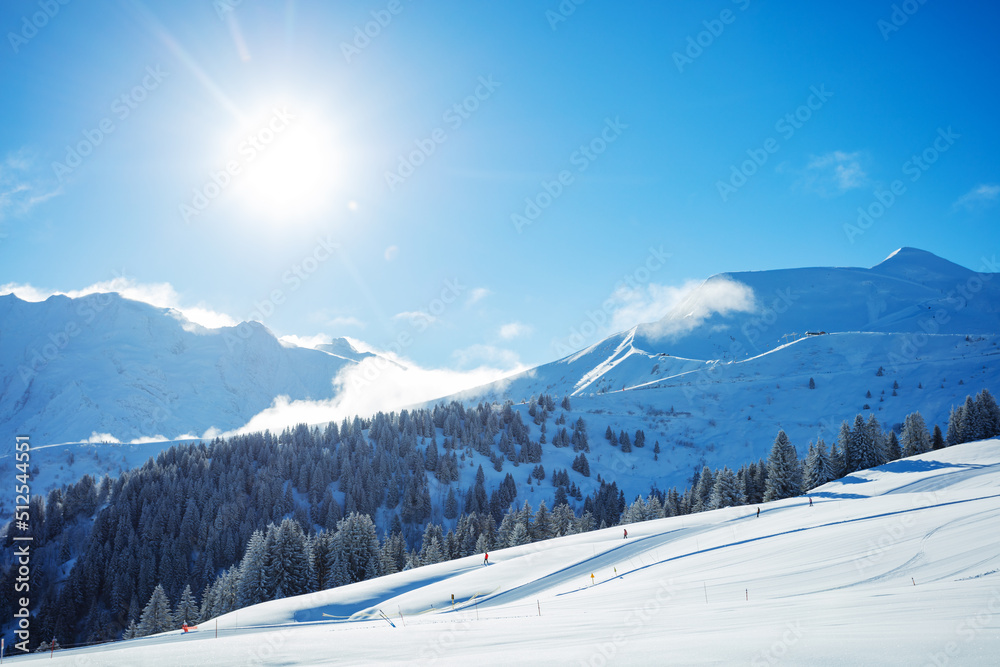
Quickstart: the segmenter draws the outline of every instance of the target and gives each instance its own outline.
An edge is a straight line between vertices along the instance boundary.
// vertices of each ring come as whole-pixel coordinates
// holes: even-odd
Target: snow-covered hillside
[[[805,496],[754,507],[740,507],[628,525],[628,540],[620,527],[491,552],[488,568],[477,555],[314,594],[264,603],[208,621],[191,634],[172,633],[96,647],[9,659],[12,664],[136,665],[493,664],[774,664],[993,665],[1000,654],[1000,538],[995,528],[1000,518],[1000,441],[993,440],[957,446],[898,461],[833,482]]]
[[[579,352],[470,393],[519,399],[543,392],[581,395],[618,390],[672,377],[719,362],[744,361],[815,334],[872,332],[902,334],[880,345],[881,366],[900,365],[931,359],[937,346],[926,344],[927,335],[949,334],[978,336],[1000,333],[1000,274],[970,270],[921,250],[902,248],[873,268],[807,268],[721,274],[708,279],[659,322],[642,324],[611,336]],[[866,355],[862,352],[844,358],[842,349],[830,349],[837,355],[820,362],[824,369],[853,369]]]
[[[295,399],[326,399],[334,397],[333,378],[341,369],[365,357],[344,340],[334,341],[326,352],[281,344],[265,326],[255,322],[208,330],[185,320],[177,313],[109,293],[76,298],[55,295],[42,302],[26,302],[13,295],[0,296],[0,437],[10,442],[15,434],[30,434],[36,446],[85,440],[95,435],[124,442],[158,435],[173,438],[187,434],[200,436],[211,428],[226,430],[240,427],[282,395]]]

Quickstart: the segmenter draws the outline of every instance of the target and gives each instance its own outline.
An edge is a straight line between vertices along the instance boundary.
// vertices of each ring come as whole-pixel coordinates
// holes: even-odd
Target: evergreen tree
[[[182,592],[178,603],[173,615],[175,622],[186,623],[190,625],[198,625],[200,610],[190,585],[186,585]]]
[[[890,431],[887,438],[885,451],[885,455],[887,462],[893,461],[897,460],[903,456],[899,441],[894,431]]]
[[[908,457],[923,453],[931,449],[931,441],[923,418],[918,411],[906,416],[900,438],[900,444],[903,457]]]
[[[136,635],[141,637],[168,631],[175,628],[175,622],[170,610],[170,603],[162,586],[158,584],[155,588],[147,604],[143,610],[136,631]]]
[[[935,450],[943,449],[945,445],[943,436],[939,425],[935,424],[932,437],[932,449]]]
[[[801,492],[802,474],[796,451],[784,431],[780,430],[771,449],[767,464],[767,477],[763,501],[767,502],[795,496]]]
[[[444,514],[445,518],[450,520],[455,519],[458,515],[458,503],[453,490],[449,485],[448,493],[444,505]]]
[[[716,509],[739,506],[746,504],[746,498],[745,494],[738,484],[735,473],[726,466],[716,475],[710,502],[711,509]]]
[[[274,587],[268,584],[267,573],[269,569],[269,547],[266,543],[264,532],[258,530],[252,534],[243,557],[239,566],[239,582],[236,588],[236,604],[240,608],[256,604],[271,599]]]

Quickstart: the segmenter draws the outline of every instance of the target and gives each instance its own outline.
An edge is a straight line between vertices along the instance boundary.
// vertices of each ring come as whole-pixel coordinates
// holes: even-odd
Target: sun
[[[251,214],[263,217],[274,223],[291,222],[307,218],[322,211],[329,204],[338,180],[338,161],[330,124],[307,112],[286,106],[274,106],[243,125],[234,142],[237,159],[229,162],[235,162],[240,172],[233,176],[235,196]]]

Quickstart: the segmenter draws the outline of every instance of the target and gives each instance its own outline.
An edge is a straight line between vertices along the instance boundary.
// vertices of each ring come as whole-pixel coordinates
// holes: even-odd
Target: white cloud
[[[1000,198],[1000,185],[996,184],[980,184],[960,197],[953,204],[953,208],[964,208],[968,210],[974,210],[984,208],[990,206]]]
[[[404,320],[408,322],[413,326],[425,325],[424,326],[432,324],[438,321],[438,318],[424,311],[405,311],[393,315],[392,319],[397,320]]]
[[[734,312],[751,312],[757,309],[753,291],[749,286],[724,276],[716,276],[706,281],[688,281],[679,286],[650,284],[633,288],[623,286],[616,291],[611,300],[612,304],[610,323],[612,331],[622,331],[641,323],[652,323],[649,333],[655,336],[672,336],[682,334],[697,327],[706,319],[717,313],[724,315]]]
[[[509,340],[517,337],[529,335],[533,330],[531,326],[516,321],[502,325],[499,331],[499,335],[502,339]]]
[[[279,337],[279,340],[284,344],[311,349],[315,349],[320,345],[331,343],[331,336],[324,334],[318,334],[311,336],[301,336],[290,334]]]
[[[9,215],[23,215],[35,206],[62,193],[61,186],[47,189],[32,173],[34,169],[34,161],[25,149],[8,153],[0,163],[0,222]]]
[[[384,257],[386,261],[392,261],[398,256],[399,252],[399,248],[395,245],[391,245],[386,248],[384,252]]]
[[[339,395],[329,401],[291,400],[286,396],[277,397],[270,407],[253,417],[247,424],[236,431],[242,433],[269,429],[277,431],[296,423],[317,424],[358,415],[371,415],[379,411],[397,410],[454,394],[496,381],[519,371],[520,367],[510,369],[482,366],[467,370],[423,368],[395,354],[382,351],[379,357],[369,357],[358,364],[345,367],[333,381]]]
[[[483,287],[479,287],[471,290],[470,294],[465,305],[470,306],[476,303],[492,293],[489,289]]]
[[[836,194],[864,186],[869,181],[860,161],[862,156],[860,152],[847,153],[837,150],[821,156],[813,157],[807,165],[803,174],[802,184],[805,189],[824,195]]]
[[[26,301],[43,301],[53,295],[59,294],[74,298],[96,293],[118,292],[124,298],[144,302],[157,307],[172,309],[189,322],[207,328],[216,328],[235,325],[239,322],[227,314],[218,312],[201,303],[193,305],[182,305],[179,295],[170,283],[137,283],[132,279],[121,275],[109,280],[96,283],[82,289],[63,291],[38,288],[28,284],[10,283],[0,285],[0,293],[11,293]]]

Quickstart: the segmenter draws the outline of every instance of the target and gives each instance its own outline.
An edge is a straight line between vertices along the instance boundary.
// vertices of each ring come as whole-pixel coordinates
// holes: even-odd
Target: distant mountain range
[[[634,421],[629,415],[662,413],[672,408],[696,416],[683,423],[684,441],[702,445],[725,438],[746,441],[751,431],[801,421],[799,436],[816,437],[815,417],[801,413],[809,409],[835,420],[851,417],[866,404],[876,411],[888,407],[857,393],[890,389],[869,378],[882,366],[893,381],[927,389],[898,410],[929,409],[928,420],[940,419],[952,401],[964,397],[963,388],[949,384],[949,378],[991,387],[998,383],[996,335],[1000,330],[1000,281],[995,273],[977,273],[921,250],[902,248],[873,268],[807,268],[719,274],[708,279],[662,320],[633,327],[559,360],[453,398],[521,401],[541,393],[586,400],[589,411]],[[187,321],[178,312],[108,294],[95,294],[75,299],[56,295],[42,302],[26,302],[12,295],[0,296],[0,438],[30,432],[36,445],[78,441],[105,434],[122,441],[160,435],[169,438],[239,428],[283,394],[293,400],[335,398],[334,377],[343,369],[372,356],[341,338],[312,350],[283,343],[259,322],[209,330]],[[816,393],[792,394],[777,389],[806,384],[811,376],[821,387]],[[895,410],[879,417],[892,422],[903,417]]]
[[[246,322],[234,327],[207,329],[186,321],[179,313],[108,293],[75,298],[54,295],[42,302],[28,302],[11,295],[0,296],[0,377],[3,389],[0,399],[0,429],[5,439],[16,433],[30,433],[36,445],[85,440],[95,434],[107,434],[122,441],[158,435],[174,438],[183,434],[202,435],[209,427],[224,430],[240,427],[282,395],[295,399],[330,399],[336,394],[332,381],[339,371],[371,355],[354,349],[348,341],[339,338],[319,351],[283,344],[262,323]]]

